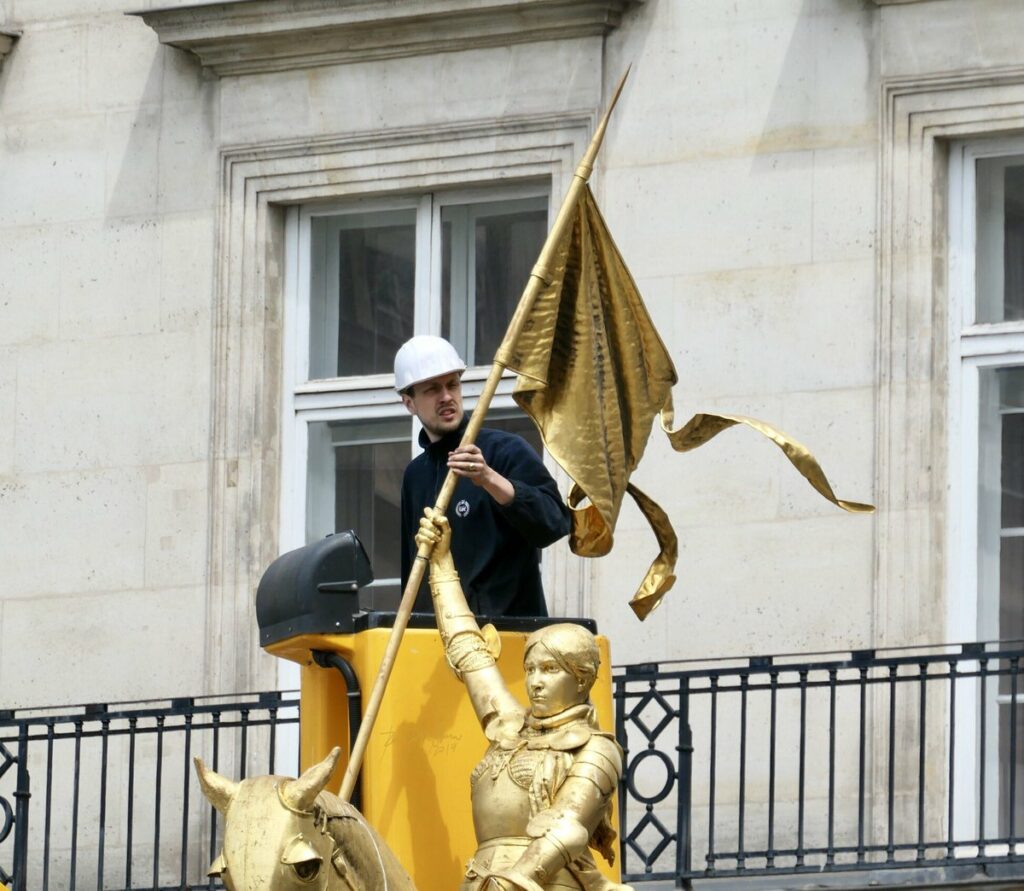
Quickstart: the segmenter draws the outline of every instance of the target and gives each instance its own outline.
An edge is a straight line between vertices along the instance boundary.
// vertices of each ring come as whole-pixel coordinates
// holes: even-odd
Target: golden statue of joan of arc
[[[614,858],[611,799],[622,772],[622,752],[613,736],[599,730],[589,696],[599,665],[599,652],[592,633],[572,623],[545,626],[527,639],[525,654],[526,685],[530,708],[526,711],[509,690],[495,663],[499,642],[492,626],[481,629],[466,602],[449,549],[450,529],[442,513],[428,508],[417,535],[418,544],[431,543],[430,583],[437,622],[448,663],[465,686],[490,747],[471,776],[472,811],[478,847],[467,868],[461,891],[556,891],[629,891],[629,887],[611,882],[598,871],[589,849],[595,849],[611,863]]]

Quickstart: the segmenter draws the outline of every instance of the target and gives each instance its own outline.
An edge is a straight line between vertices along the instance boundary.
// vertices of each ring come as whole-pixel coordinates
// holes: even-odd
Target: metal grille
[[[623,880],[670,879],[685,884],[700,878],[937,868],[948,874],[1024,875],[1024,764],[1021,753],[1024,713],[1020,671],[1024,650],[1017,641],[881,652],[864,651],[833,658],[757,657],[702,666],[643,664],[616,668],[617,737],[627,753],[619,797]]]
[[[153,703],[134,703],[0,712],[0,882],[17,891],[32,889],[188,889],[220,887],[205,875],[218,850],[217,825],[212,808],[195,791],[191,758],[201,756],[207,765],[233,779],[274,772],[296,775],[298,767],[298,694],[272,692]]]

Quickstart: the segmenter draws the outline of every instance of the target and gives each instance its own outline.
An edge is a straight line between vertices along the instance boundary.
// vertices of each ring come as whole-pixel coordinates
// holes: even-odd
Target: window
[[[961,609],[954,616],[951,639],[1024,639],[1024,139],[962,143],[951,152],[950,185],[950,251],[951,447],[954,464],[950,511],[953,549],[959,551],[959,571],[951,580]],[[984,757],[999,768],[987,771],[992,787],[986,790],[986,826],[1005,835],[1009,822],[1009,802],[999,800],[999,789],[1006,789],[1010,768],[1011,678],[1004,677],[988,691]],[[1024,762],[1017,746],[1015,824],[1024,822]],[[1024,739],[1024,692],[1017,694],[1016,735]]]
[[[544,182],[378,198],[291,208],[288,220],[289,284],[286,317],[286,426],[296,467],[286,467],[284,500],[291,519],[286,547],[295,547],[336,531],[353,528],[362,540],[374,568],[375,582],[365,593],[364,606],[394,609],[400,596],[399,561],[400,487],[405,465],[418,450],[418,429],[393,390],[392,363],[395,350],[413,334],[438,333],[452,341],[470,367],[464,378],[464,401],[470,411],[548,231],[549,186]],[[523,434],[540,450],[540,441],[531,423],[513,407],[510,380],[502,382],[487,423]]]

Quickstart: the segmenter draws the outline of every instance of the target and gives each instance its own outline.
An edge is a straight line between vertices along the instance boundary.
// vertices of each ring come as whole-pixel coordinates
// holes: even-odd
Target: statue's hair
[[[588,692],[594,682],[600,662],[600,656],[594,635],[582,626],[569,623],[560,623],[541,628],[530,635],[526,643],[524,658],[529,655],[532,648],[538,644],[542,645],[562,668],[575,676]]]

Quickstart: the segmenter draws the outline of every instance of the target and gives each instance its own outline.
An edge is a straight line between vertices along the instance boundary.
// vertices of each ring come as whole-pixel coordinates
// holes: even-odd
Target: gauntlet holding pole
[[[541,289],[549,283],[551,256],[572,216],[577,201],[592,172],[609,120],[629,73],[628,68],[617,87],[607,110],[600,121],[584,156],[574,173],[572,181],[525,288],[466,429],[461,445],[474,443],[502,375],[513,354],[524,324]],[[354,742],[339,794],[346,801],[350,798],[403,636],[433,548],[429,543],[421,543],[418,548],[380,667],[367,703],[358,735]],[[443,513],[447,511],[457,480],[455,474],[449,470],[434,507]]]

